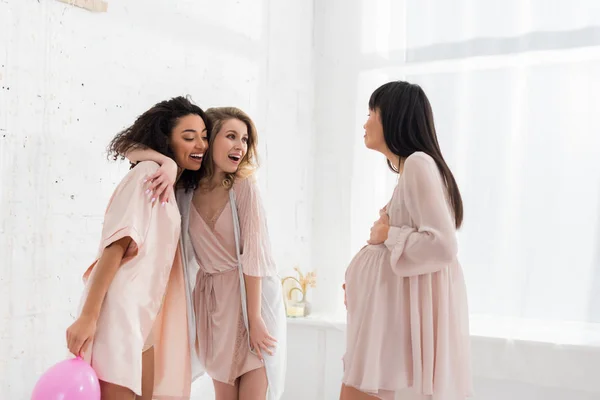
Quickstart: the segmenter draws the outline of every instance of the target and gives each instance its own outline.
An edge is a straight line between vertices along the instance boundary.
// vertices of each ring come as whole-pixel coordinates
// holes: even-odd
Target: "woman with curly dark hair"
[[[286,354],[286,322],[280,282],[272,255],[265,214],[257,183],[253,176],[257,166],[256,156],[257,134],[255,126],[248,114],[234,107],[209,108],[206,113],[214,127],[201,171],[198,187],[193,191],[178,190],[177,201],[182,214],[182,242],[184,250],[184,262],[192,305],[187,308],[195,310],[188,318],[194,321],[193,332],[195,343],[193,358],[193,377],[197,377],[205,370],[212,379],[217,400],[277,400],[281,398],[285,376]],[[174,175],[162,172],[172,169],[172,160],[152,150],[138,150],[127,153],[128,159],[138,161],[151,159],[164,165],[153,178],[155,186],[172,181]],[[155,196],[163,196],[158,188]]]
[[[181,217],[175,201],[164,202],[161,206],[144,198],[146,178],[158,171],[159,165],[150,161],[135,163],[114,191],[106,210],[99,252],[97,258],[84,274],[85,287],[78,319],[66,330],[67,344],[70,351],[91,363],[99,378],[103,400],[124,399],[139,399],[150,400],[154,398],[189,399],[191,377],[189,339],[186,312],[186,298],[179,243]],[[202,158],[207,147],[210,124],[201,108],[181,96],[157,104],[137,118],[134,124],[117,135],[108,146],[109,153],[115,160],[140,145],[172,158],[177,166],[177,184],[184,189],[194,189],[197,185]]]

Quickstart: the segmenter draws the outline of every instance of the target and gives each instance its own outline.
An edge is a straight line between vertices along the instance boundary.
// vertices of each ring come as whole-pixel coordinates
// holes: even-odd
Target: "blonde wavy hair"
[[[255,172],[258,167],[257,144],[257,131],[253,121],[244,111],[235,107],[214,107],[205,111],[207,118],[211,121],[212,129],[209,139],[209,146],[207,151],[204,156],[201,172],[200,184],[209,182],[215,174],[215,167],[212,150],[214,141],[226,121],[233,119],[239,120],[246,125],[248,133],[247,151],[238,168],[235,173],[226,173],[226,177],[221,184],[229,190],[237,179],[243,179],[249,177]]]

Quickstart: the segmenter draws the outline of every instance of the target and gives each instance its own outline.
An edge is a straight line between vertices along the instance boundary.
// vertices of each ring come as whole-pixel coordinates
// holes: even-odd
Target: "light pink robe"
[[[191,341],[192,378],[197,378],[207,371],[211,377],[224,382],[229,382],[240,374],[256,367],[256,356],[249,351],[246,318],[240,320],[242,314],[246,314],[246,306],[240,270],[246,275],[261,277],[261,314],[269,333],[279,341],[273,355],[263,354],[268,383],[267,400],[279,400],[283,393],[286,370],[287,338],[285,313],[280,279],[272,256],[265,212],[256,182],[251,178],[236,181],[230,193],[230,201],[217,221],[213,233],[207,225],[198,231],[193,230],[204,223],[191,204],[193,192],[181,190],[177,191],[177,199],[182,215],[182,238],[185,269],[186,289],[189,305],[188,319]],[[238,240],[240,255],[236,250],[234,232],[239,234]]]
[[[418,151],[407,158],[398,184],[386,209],[390,219],[389,237],[384,244],[366,246],[355,256],[346,273],[347,321],[347,348],[344,357],[344,383],[372,395],[391,400],[398,393],[414,399],[455,400],[467,398],[471,393],[471,374],[467,298],[463,274],[457,258],[457,245],[454,221],[441,176],[433,159]]]
[[[193,204],[191,205],[189,234],[195,251],[200,268],[194,293],[194,307],[196,311],[198,342],[198,352],[207,372],[212,379],[233,385],[238,377],[252,370],[264,367],[258,357],[249,351],[248,342],[248,333],[244,325],[242,310],[241,293],[231,208],[228,201],[212,227],[203,219]]]
[[[151,204],[144,192],[143,179],[159,169],[156,163],[147,161],[140,163],[127,174],[115,190],[107,206],[98,257],[83,276],[86,284],[80,308],[84,305],[95,270],[93,268],[106,246],[124,237],[130,237],[132,241],[114,278],[110,285],[100,312],[94,341],[84,356],[94,369],[101,380],[129,388],[137,395],[141,395],[142,363],[142,350],[154,344],[155,360],[155,380],[154,399],[189,399],[191,378],[183,268],[178,244],[180,233],[180,215],[174,197],[163,207]]]

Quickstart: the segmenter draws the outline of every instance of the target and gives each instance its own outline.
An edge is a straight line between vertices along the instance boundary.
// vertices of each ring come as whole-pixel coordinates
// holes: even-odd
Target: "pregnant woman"
[[[347,339],[341,400],[373,399],[454,400],[466,398],[471,392],[470,355],[466,290],[461,267],[457,259],[456,230],[461,226],[463,215],[462,201],[457,184],[443,157],[437,140],[430,103],[420,86],[399,81],[386,83],[373,93],[369,102],[369,117],[364,126],[366,147],[384,154],[391,170],[400,176],[390,201],[380,212],[380,219],[373,225],[369,242],[353,259],[346,272]]]

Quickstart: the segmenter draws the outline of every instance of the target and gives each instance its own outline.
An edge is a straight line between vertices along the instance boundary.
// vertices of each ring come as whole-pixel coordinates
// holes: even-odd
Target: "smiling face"
[[[179,119],[172,130],[169,139],[169,144],[174,154],[175,161],[180,168],[190,170],[199,170],[201,165],[204,154],[208,147],[208,142],[207,129],[203,120],[199,115],[192,114],[179,118]]]
[[[213,107],[206,111],[207,118],[212,128],[209,135],[209,148],[205,155],[201,172],[200,186],[213,187],[220,185],[229,190],[237,179],[243,179],[251,175],[256,169],[258,165],[256,146],[258,142],[257,130],[251,118],[241,109],[234,107]]]
[[[248,129],[245,123],[238,119],[233,118],[224,121],[219,131],[216,135],[213,142],[211,151],[216,173],[235,173],[238,169],[241,163],[248,151]]]

